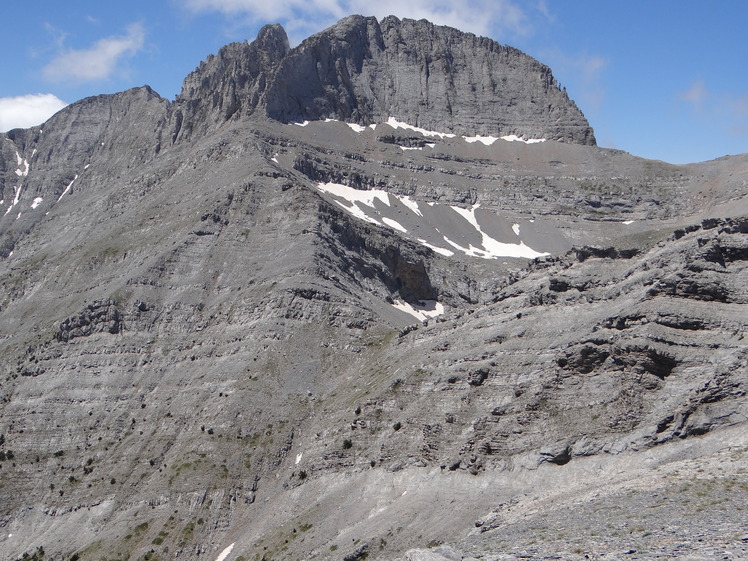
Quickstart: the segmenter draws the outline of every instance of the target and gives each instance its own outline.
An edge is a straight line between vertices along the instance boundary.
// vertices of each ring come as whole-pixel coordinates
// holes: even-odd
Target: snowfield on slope
[[[363,190],[336,183],[319,183],[316,188],[330,196],[335,203],[357,218],[381,226],[385,226],[412,237],[421,244],[442,255],[449,256],[454,254],[453,248],[468,256],[486,259],[495,259],[503,257],[517,257],[531,259],[550,254],[533,249],[519,237],[519,224],[512,224],[510,232],[506,239],[498,239],[486,232],[490,224],[486,223],[492,219],[499,221],[499,217],[489,212],[483,212],[480,217],[475,213],[481,205],[477,204],[468,209],[434,202],[421,203],[408,197],[388,193],[382,190]]]

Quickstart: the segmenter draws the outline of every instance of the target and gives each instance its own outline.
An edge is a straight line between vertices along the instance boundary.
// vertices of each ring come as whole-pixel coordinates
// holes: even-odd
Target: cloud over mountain
[[[308,2],[297,0],[280,0],[276,2],[267,2],[260,0],[188,0],[184,5],[193,12],[217,12],[234,15],[243,14],[254,20],[278,20],[283,22],[293,34],[296,30],[306,33],[322,25],[328,25],[350,12],[368,14],[381,18],[396,13],[401,18],[426,19],[440,25],[446,25],[473,32],[485,36],[491,30],[514,35],[526,33],[529,27],[529,19],[521,6],[513,0],[462,0],[458,3],[444,0],[413,0],[405,4],[396,0],[384,0],[373,6],[362,0],[315,0]]]
[[[0,98],[0,131],[4,132],[14,128],[26,128],[37,125],[45,121],[55,113],[68,105],[53,94],[30,94],[21,96]]]
[[[120,69],[123,60],[134,55],[143,48],[145,40],[145,31],[141,23],[134,23],[127,26],[125,34],[120,36],[110,36],[99,40],[90,47],[82,49],[68,49],[63,51],[44,67],[43,74],[46,79],[52,82],[87,82],[103,80],[108,78]]]

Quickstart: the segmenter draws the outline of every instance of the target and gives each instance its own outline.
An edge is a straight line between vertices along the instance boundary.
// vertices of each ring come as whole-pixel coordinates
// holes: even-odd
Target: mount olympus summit
[[[512,47],[422,20],[350,16],[292,48],[280,25],[264,26],[255,41],[228,45],[196,67],[173,102],[145,87],[80,100],[39,126],[0,135],[0,560],[157,561],[364,560],[430,561],[532,559],[748,559],[748,217],[748,153],[690,165],[672,165],[597,146],[592,127],[546,66]]]

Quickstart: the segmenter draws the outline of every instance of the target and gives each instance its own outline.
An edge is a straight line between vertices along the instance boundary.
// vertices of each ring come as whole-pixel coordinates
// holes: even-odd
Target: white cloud
[[[97,41],[91,48],[77,50],[73,49],[66,50],[60,54],[43,69],[44,77],[54,82],[86,82],[102,80],[108,78],[117,70],[123,58],[132,56],[142,49],[145,41],[145,32],[141,23],[135,23],[127,26],[125,35],[108,37]]]
[[[292,36],[301,33],[305,36],[331,24],[347,15],[354,14],[373,15],[380,19],[388,15],[395,15],[400,18],[427,19],[435,24],[446,25],[481,35],[491,34],[501,38],[506,35],[516,36],[525,34],[530,30],[529,18],[516,0],[464,0],[457,2],[450,0],[381,0],[376,3],[364,0],[187,0],[182,5],[194,12],[218,12],[228,15],[245,15],[256,23],[278,21],[287,26]]]
[[[688,88],[677,95],[679,101],[685,103],[690,115],[702,121],[715,125],[732,136],[742,137],[748,135],[748,94],[743,93],[738,94],[710,89],[703,80],[696,80]]]
[[[703,80],[697,80],[685,91],[679,95],[680,99],[687,102],[692,105],[694,109],[700,109],[705,100],[709,94],[706,88]]]
[[[55,113],[66,106],[67,104],[52,94],[32,94],[21,96],[0,98],[0,133],[16,128],[28,128],[43,123]]]

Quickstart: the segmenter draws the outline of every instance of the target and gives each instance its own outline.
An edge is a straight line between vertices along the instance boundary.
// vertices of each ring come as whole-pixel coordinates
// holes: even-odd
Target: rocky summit
[[[176,101],[165,100],[147,86],[71,104],[41,126],[0,134],[0,560],[363,560],[417,561],[528,559],[735,559],[748,557],[748,387],[748,154],[679,167],[596,146],[591,126],[545,65],[510,47],[428,22],[351,16],[291,49],[281,26],[265,26],[254,42],[228,45],[189,74]]]

